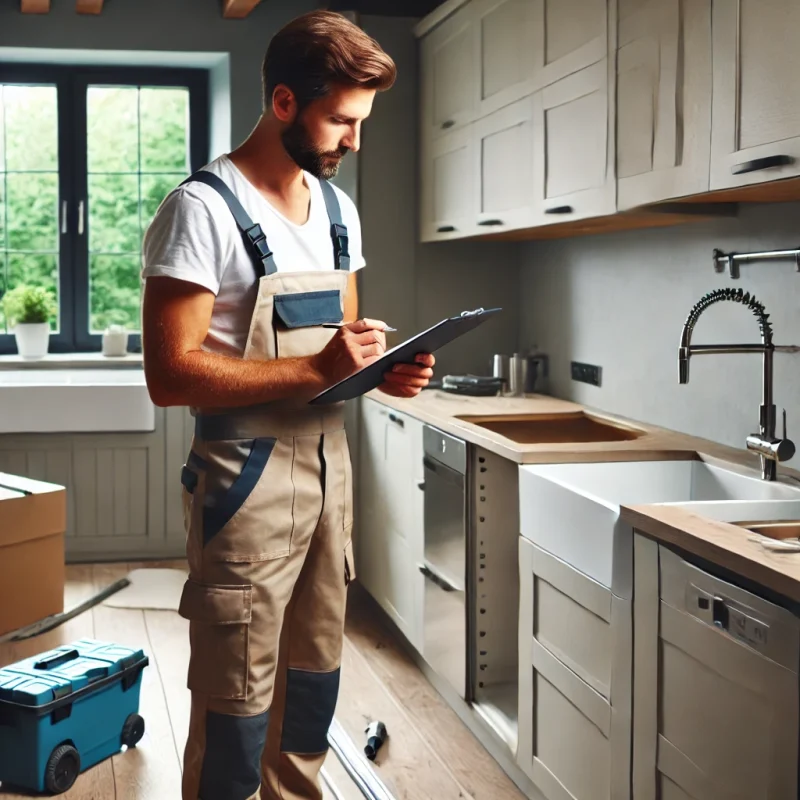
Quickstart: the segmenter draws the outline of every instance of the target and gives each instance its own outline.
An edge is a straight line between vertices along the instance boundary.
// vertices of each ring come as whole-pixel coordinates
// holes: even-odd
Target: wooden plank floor
[[[389,735],[373,766],[397,800],[523,800],[519,791],[435,691],[403,649],[373,600],[356,583],[351,591],[343,659],[341,689],[335,717],[360,748],[363,744],[365,727],[375,718],[385,722]],[[144,648],[150,657],[150,666],[144,670],[140,711],[146,723],[146,735],[135,749],[119,754],[82,774],[71,790],[60,797],[70,800],[180,800],[182,754],[188,731],[189,695],[184,683],[188,661],[188,623],[172,611],[125,609],[99,605],[52,631],[24,642],[0,644],[0,667],[86,636]],[[140,566],[185,568],[184,562],[68,565],[65,599],[67,609]],[[350,781],[332,752],[324,768],[343,800],[361,800],[362,795]],[[33,795],[12,793],[0,786],[0,800],[22,800]]]

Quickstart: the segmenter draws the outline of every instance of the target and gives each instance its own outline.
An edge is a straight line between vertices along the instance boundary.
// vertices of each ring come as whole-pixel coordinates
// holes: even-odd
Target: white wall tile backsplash
[[[520,328],[520,346],[525,349],[535,344],[551,356],[548,389],[554,394],[600,409],[743,448],[746,435],[758,429],[758,412],[761,399],[761,358],[757,355],[715,355],[692,357],[689,385],[679,385],[677,356],[682,325],[692,305],[711,289],[740,286],[764,304],[773,324],[775,345],[800,344],[800,275],[790,261],[762,262],[743,265],[739,281],[713,271],[712,249],[747,251],[800,247],[800,204],[743,205],[737,217],[668,228],[526,244],[523,256]],[[694,330],[693,343],[760,342],[759,329],[753,313],[737,303],[719,303],[706,311]],[[775,397],[779,418],[783,407],[787,409],[789,436],[800,446],[800,353],[775,355]],[[589,362],[603,367],[601,388],[575,382],[570,379],[570,360]],[[790,464],[796,468],[800,460],[797,455]]]

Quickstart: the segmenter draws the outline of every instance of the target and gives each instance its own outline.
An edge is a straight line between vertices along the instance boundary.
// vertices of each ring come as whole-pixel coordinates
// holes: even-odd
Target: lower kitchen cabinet
[[[633,787],[635,800],[754,800],[795,800],[798,796],[798,671],[800,667],[800,621],[791,611],[709,574],[665,547],[637,534],[635,545],[635,610]]]
[[[359,438],[360,459],[359,472],[359,524],[356,545],[356,569],[359,580],[393,620],[409,641],[418,651],[422,651],[423,628],[424,578],[419,568],[423,561],[423,427],[422,422],[365,397],[362,401],[361,428]]]
[[[632,622],[630,601],[617,598],[610,590],[522,537],[519,541],[520,582],[519,641],[519,765],[548,800],[627,800],[630,796],[631,648]]]

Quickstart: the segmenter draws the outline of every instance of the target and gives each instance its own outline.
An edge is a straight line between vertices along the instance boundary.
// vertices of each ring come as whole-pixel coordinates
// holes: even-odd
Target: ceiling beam
[[[223,0],[223,17],[231,19],[239,19],[247,17],[254,8],[259,4],[260,0]]]
[[[89,14],[98,15],[102,12],[104,0],[77,0],[76,9],[77,13],[82,14]]]
[[[50,0],[21,0],[21,11],[25,14],[45,14],[49,12],[51,3]]]
[[[97,15],[101,13],[103,8],[104,0],[77,0],[76,7],[76,11],[81,14],[92,14]]]

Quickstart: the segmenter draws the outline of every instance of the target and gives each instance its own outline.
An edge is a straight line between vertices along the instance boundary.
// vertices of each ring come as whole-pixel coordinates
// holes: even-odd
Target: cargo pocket
[[[344,570],[345,584],[346,586],[353,582],[356,576],[355,567],[355,563],[352,539],[349,538],[344,550]]]
[[[190,621],[190,639],[191,647],[187,685],[189,689],[214,697],[233,699],[246,699],[248,687],[249,652],[249,628],[252,610],[252,585],[229,586],[202,584],[189,579],[184,586],[179,606],[179,615]]]
[[[321,351],[334,335],[334,331],[320,327],[326,324],[335,324],[343,322],[343,310],[341,294],[338,289],[282,294],[274,296],[274,325],[276,340],[276,352],[278,358],[305,356]]]

